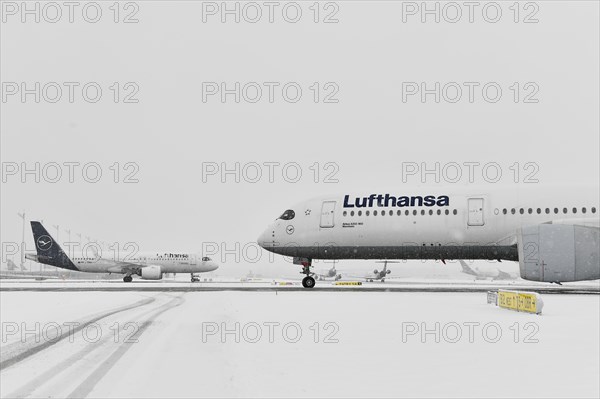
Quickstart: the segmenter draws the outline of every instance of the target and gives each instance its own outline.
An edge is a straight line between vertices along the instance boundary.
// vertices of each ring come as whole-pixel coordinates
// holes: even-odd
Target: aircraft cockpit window
[[[286,220],[290,220],[294,218],[295,216],[295,212],[292,210],[286,210],[279,218],[279,219]]]
[[[211,258],[209,257],[202,257],[202,261],[206,262],[211,261]]]

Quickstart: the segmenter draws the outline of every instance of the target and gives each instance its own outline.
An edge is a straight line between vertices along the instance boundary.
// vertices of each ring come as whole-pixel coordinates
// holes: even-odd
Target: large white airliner
[[[104,257],[96,252],[92,254],[82,254],[71,258],[65,253],[40,222],[31,221],[31,225],[37,254],[26,254],[26,258],[41,263],[74,271],[101,273],[115,273],[124,274],[123,282],[132,282],[132,275],[139,275],[142,279],[155,280],[161,280],[163,273],[190,273],[192,282],[199,281],[193,273],[209,272],[217,269],[218,265],[209,258],[194,254],[184,253],[136,253],[122,257],[118,256]]]
[[[302,265],[303,285],[311,289],[316,281],[311,277],[310,267],[313,259],[454,259],[478,259],[519,261],[521,277],[528,280],[550,282],[561,282],[600,279],[599,247],[600,243],[599,187],[574,187],[544,188],[533,184],[527,187],[441,188],[417,188],[366,194],[352,193],[319,197],[295,205],[284,212],[258,238],[259,245],[274,253],[294,257],[294,263]]]

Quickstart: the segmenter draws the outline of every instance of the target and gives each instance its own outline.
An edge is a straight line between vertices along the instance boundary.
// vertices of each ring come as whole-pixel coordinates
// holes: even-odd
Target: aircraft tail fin
[[[478,274],[470,267],[467,264],[464,260],[459,260],[459,264],[460,263],[462,268],[462,272],[470,275],[477,276]]]
[[[7,262],[7,268],[10,272],[11,271],[17,270],[17,267],[15,263],[10,259],[8,259]]]
[[[39,263],[41,263],[72,270],[78,270],[66,254],[41,223],[37,221],[31,221],[32,231],[37,254],[36,259]]]

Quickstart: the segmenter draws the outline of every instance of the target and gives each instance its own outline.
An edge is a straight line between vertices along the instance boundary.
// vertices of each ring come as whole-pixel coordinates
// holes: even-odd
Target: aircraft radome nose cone
[[[257,242],[260,247],[264,248],[266,243],[268,234],[268,230],[264,230],[257,239]]]

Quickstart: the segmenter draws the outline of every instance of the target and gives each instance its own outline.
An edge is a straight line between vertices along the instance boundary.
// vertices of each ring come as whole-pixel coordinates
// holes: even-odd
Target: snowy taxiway
[[[256,279],[252,281],[228,280],[205,281],[194,283],[183,280],[161,280],[157,281],[137,280],[131,283],[124,283],[119,280],[45,280],[37,281],[32,279],[26,280],[0,280],[0,291],[100,291],[123,292],[137,291],[154,292],[158,291],[181,292],[206,291],[305,291],[299,280],[261,279]],[[385,282],[361,282],[360,286],[352,285],[346,286],[338,285],[333,281],[319,281],[313,290],[337,292],[341,291],[398,292],[486,292],[490,290],[504,289],[513,290],[526,290],[549,294],[600,294],[600,280],[568,283],[560,285],[527,281],[521,279],[513,280],[485,280],[413,279],[389,279]]]
[[[600,295],[543,295],[545,308],[541,316],[510,311],[486,304],[486,295],[480,292],[371,292],[311,290],[235,291],[93,291],[7,291],[3,282],[0,297],[2,332],[0,368],[0,396],[5,397],[172,397],[292,396],[387,397],[395,396],[460,397],[596,397],[600,396]]]

